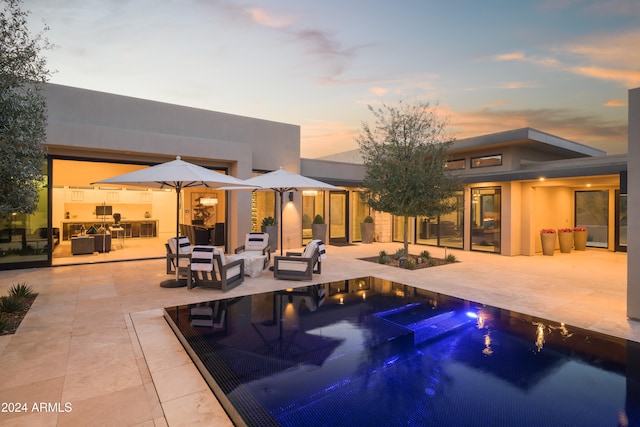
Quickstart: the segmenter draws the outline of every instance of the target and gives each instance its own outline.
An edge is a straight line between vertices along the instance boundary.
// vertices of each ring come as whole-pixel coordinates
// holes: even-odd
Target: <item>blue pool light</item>
[[[470,311],[467,311],[466,314],[469,318],[477,319],[478,318],[478,314],[474,312]]]

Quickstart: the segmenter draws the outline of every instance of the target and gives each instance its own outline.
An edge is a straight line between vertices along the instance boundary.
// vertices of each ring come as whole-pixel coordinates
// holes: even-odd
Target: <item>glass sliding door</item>
[[[0,217],[0,270],[20,268],[31,266],[45,266],[50,264],[50,256],[53,249],[59,242],[60,236],[59,228],[51,227],[48,215],[49,195],[48,164],[46,159],[43,163],[43,181],[38,184],[38,200],[35,211],[31,214],[14,212],[4,217]]]
[[[489,187],[485,188],[471,188],[471,250],[500,253],[501,247],[500,243],[501,237],[501,191],[500,187]]]
[[[616,246],[615,250],[618,251],[627,252],[627,194],[621,194],[618,189],[616,192],[616,212]]]
[[[329,209],[330,213],[328,222],[329,226],[329,242],[333,244],[338,243],[347,243],[348,227],[348,193],[344,191],[331,191],[329,199]]]
[[[575,191],[575,226],[580,227],[584,227],[588,228],[587,246],[593,247],[608,248],[609,191],[605,190],[598,190],[596,191]]]

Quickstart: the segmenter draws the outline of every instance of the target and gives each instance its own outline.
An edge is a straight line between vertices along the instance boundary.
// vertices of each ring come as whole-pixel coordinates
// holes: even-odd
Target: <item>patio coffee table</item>
[[[234,261],[240,259],[244,259],[244,271],[245,275],[256,278],[260,276],[264,268],[264,264],[266,257],[266,255],[248,252],[243,252],[239,254],[227,255],[224,257],[229,261]]]

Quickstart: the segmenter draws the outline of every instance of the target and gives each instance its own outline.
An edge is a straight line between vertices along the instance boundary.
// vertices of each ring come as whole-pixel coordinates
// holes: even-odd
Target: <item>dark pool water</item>
[[[351,281],[322,285],[327,297],[316,310],[318,292],[307,287],[231,299],[203,305],[215,319],[216,326],[193,326],[193,318],[207,321],[194,306],[166,308],[167,316],[235,423],[249,425],[322,426],[640,426],[640,344],[601,335],[562,324],[373,278],[363,278]]]

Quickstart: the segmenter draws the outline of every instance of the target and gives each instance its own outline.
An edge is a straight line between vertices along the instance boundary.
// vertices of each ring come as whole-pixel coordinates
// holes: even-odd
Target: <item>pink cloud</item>
[[[636,87],[640,85],[640,71],[635,70],[613,69],[594,67],[574,67],[570,69],[573,73],[585,76],[602,80],[609,80],[619,82],[625,85],[625,87],[630,88]]]
[[[252,21],[261,25],[274,28],[285,28],[291,25],[292,21],[290,17],[276,16],[269,13],[265,10],[260,8],[249,8],[245,10],[250,17],[251,17]]]
[[[610,100],[606,102],[602,105],[609,107],[626,107],[628,103],[627,102],[626,100]]]

